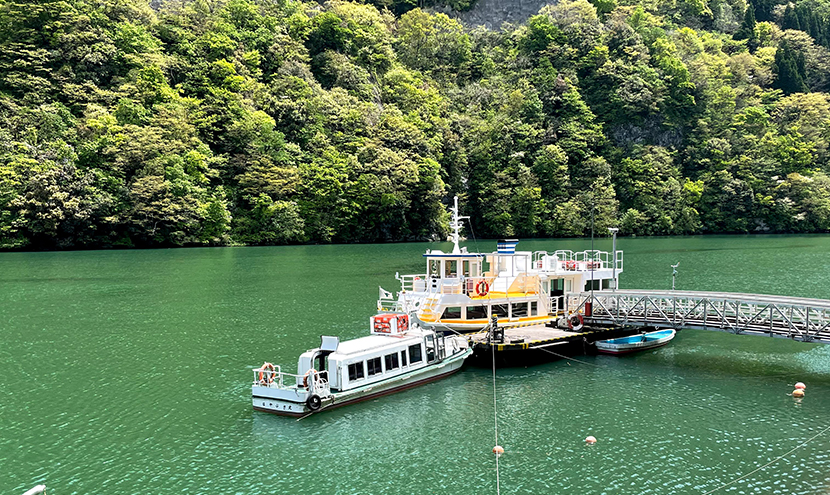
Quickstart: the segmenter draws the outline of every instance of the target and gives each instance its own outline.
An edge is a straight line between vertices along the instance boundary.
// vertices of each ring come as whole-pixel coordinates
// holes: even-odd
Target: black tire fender
[[[306,404],[307,408],[313,412],[318,411],[322,405],[322,400],[318,395],[314,394],[310,396],[306,399]]]

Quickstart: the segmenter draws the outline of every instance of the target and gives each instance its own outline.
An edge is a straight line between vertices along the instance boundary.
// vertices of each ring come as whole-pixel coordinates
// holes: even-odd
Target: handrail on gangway
[[[602,290],[567,294],[567,312],[583,314],[586,323],[631,326],[650,326],[660,328],[717,330],[736,334],[763,335],[809,342],[830,343],[830,300],[757,294],[697,291]]]

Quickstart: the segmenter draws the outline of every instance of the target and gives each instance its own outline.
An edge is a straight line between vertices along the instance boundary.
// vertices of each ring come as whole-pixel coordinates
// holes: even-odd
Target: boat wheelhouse
[[[409,326],[409,316],[404,314],[380,314],[371,318],[371,335],[342,342],[337,337],[323,336],[321,346],[302,353],[298,359],[297,374],[282,372],[280,367],[267,363],[253,372],[252,399],[254,409],[283,415],[300,416],[327,408],[336,407],[385,395],[443,378],[460,369],[464,361],[472,352],[465,338],[454,336],[442,336],[431,330]]]
[[[395,274],[402,286],[396,298],[390,292],[380,289],[378,311],[393,311],[415,314],[420,321],[460,332],[481,330],[495,316],[501,326],[510,326],[545,323],[570,314],[566,305],[565,293],[613,288],[623,268],[622,251],[611,252],[595,250],[576,252],[568,250],[548,251],[517,251],[518,239],[505,239],[498,242],[497,251],[489,253],[473,253],[459,246],[461,219],[469,218],[458,216],[458,201],[456,196],[450,224],[454,246],[452,252],[445,253],[440,250],[429,250],[423,255],[426,261],[426,273],[403,275]]]

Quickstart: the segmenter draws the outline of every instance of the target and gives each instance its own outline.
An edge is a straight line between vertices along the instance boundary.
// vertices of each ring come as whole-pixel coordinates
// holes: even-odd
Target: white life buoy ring
[[[261,385],[269,385],[275,382],[275,366],[269,362],[265,362],[259,370],[258,378]]]
[[[570,331],[578,332],[583,328],[584,324],[584,319],[582,314],[577,313],[572,315],[568,319],[568,327]]]

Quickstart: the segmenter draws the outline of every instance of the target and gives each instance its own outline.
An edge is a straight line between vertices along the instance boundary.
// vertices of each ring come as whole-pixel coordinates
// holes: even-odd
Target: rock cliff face
[[[483,26],[489,29],[499,29],[504,23],[519,24],[525,22],[528,18],[538,13],[543,6],[558,3],[553,0],[478,0],[473,8],[466,12],[458,12],[448,7],[438,8],[433,8],[433,12],[442,12],[450,17],[458,20],[468,27]]]

